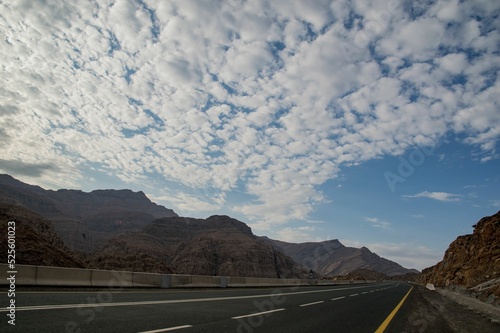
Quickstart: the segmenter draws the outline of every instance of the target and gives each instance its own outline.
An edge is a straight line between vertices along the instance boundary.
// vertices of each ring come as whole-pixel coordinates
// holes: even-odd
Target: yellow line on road
[[[392,320],[403,304],[409,295],[413,288],[413,285],[411,288],[399,303],[393,310],[389,315],[379,327],[375,332],[376,333],[382,333],[385,331],[389,324]]]

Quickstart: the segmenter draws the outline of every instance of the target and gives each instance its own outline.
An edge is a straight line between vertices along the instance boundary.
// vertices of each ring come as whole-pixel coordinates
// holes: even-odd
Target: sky
[[[201,217],[224,213],[248,224],[255,234],[292,242],[338,239],[346,246],[363,246],[406,267],[425,268],[440,261],[451,240],[473,231],[473,223],[500,210],[499,161],[500,111],[500,2],[495,0],[473,1],[340,1],[253,0],[201,1],[172,0],[60,1],[4,0],[0,4],[0,170],[28,183],[51,189],[69,188],[87,191],[105,188],[142,190],[153,200],[184,216]]]

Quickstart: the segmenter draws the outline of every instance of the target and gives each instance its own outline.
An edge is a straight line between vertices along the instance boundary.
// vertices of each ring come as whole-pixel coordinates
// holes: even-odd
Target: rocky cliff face
[[[143,192],[134,192],[130,190],[96,190],[89,193],[75,190],[63,190],[53,191],[23,183],[7,175],[0,175],[0,202],[15,204],[25,207],[52,221],[55,229],[70,249],[81,252],[90,252],[102,245],[111,237],[120,232],[127,231],[139,231],[156,218],[178,216],[173,211],[150,201]]]
[[[500,211],[491,216],[482,218],[474,227],[473,234],[461,236],[451,243],[444,255],[443,260],[434,266],[423,270],[420,281],[424,283],[432,283],[437,286],[442,287],[450,287],[457,286],[467,288],[478,297],[489,302],[500,304]]]
[[[89,255],[76,254],[66,246],[53,227],[52,222],[22,206],[0,203],[0,231],[1,235],[0,250],[7,254],[7,222],[16,221],[16,264],[125,270],[147,272],[207,275],[258,277],[279,277],[283,278],[304,277],[306,273],[293,260],[257,238],[246,224],[226,216],[212,216],[207,219],[200,219],[177,217],[164,218],[155,220],[140,231],[126,231],[112,237],[102,248],[95,250]],[[0,262],[8,262],[5,255]]]
[[[365,247],[359,248],[346,247],[337,240],[333,240],[321,242],[295,243],[289,243],[273,240],[266,238],[269,242],[309,270],[311,269],[322,277],[329,277],[333,276],[344,275],[358,269],[367,269],[382,273],[389,276],[402,275],[408,273],[419,273],[415,270],[407,269],[392,261],[380,257]]]
[[[16,259],[16,264],[38,265],[68,267],[83,267],[84,265],[64,244],[62,240],[55,231],[50,221],[49,221],[37,214],[30,211],[23,207],[10,204],[0,203],[0,249],[4,255],[1,256],[0,262],[7,263],[7,241],[8,221],[15,221]]]
[[[212,216],[207,219],[199,219],[179,217],[163,218],[154,221],[140,232],[131,232],[118,235],[114,237],[102,248],[94,252],[88,264],[92,267],[103,269],[129,269],[140,266],[144,258],[150,259],[147,265],[154,265],[139,269],[158,272],[166,270],[179,274],[208,275],[287,278],[303,276],[305,272],[290,258],[255,236],[247,225],[235,219],[225,216]]]

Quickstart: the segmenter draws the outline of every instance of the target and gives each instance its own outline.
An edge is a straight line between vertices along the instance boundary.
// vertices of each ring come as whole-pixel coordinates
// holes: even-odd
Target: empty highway
[[[287,332],[371,332],[382,331],[385,324],[412,287],[407,283],[389,282],[374,284],[303,287],[229,289],[192,289],[188,290],[170,289],[153,290],[107,289],[88,291],[68,290],[20,291],[16,292],[16,326],[8,325],[5,306],[1,310],[0,332],[72,332],[76,333],[93,332],[145,332],[149,333],[170,332],[188,333],[197,332]],[[404,305],[395,316],[386,332],[391,332],[391,327],[404,313]],[[2,299],[5,305],[7,298],[4,292]]]

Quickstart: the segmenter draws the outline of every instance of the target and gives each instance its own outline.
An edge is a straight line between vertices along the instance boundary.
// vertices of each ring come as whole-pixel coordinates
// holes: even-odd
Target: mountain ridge
[[[286,254],[293,258],[297,262],[306,268],[312,270],[322,277],[330,277],[338,275],[344,275],[358,269],[368,269],[391,276],[403,275],[409,273],[419,273],[418,270],[405,268],[398,264],[390,260],[383,258],[372,252],[367,247],[355,248],[345,246],[337,239],[318,242],[290,243],[271,239],[266,237],[266,240],[270,242],[282,250]]]
[[[311,269],[323,277],[346,274],[355,269],[362,268],[378,270],[387,275],[400,275],[409,271],[399,265],[377,255],[364,247],[359,249],[346,247],[337,240],[314,243],[293,244],[255,236],[249,226],[242,222],[225,215],[214,215],[204,219],[198,219],[178,216],[174,211],[154,203],[141,191],[103,189],[86,192],[78,190],[45,190],[38,186],[26,184],[8,175],[0,175],[0,202],[19,205],[48,219],[69,249],[78,252],[88,266],[103,269],[135,269],[159,272],[174,272],[186,274],[231,274],[266,277],[297,277]]]
[[[52,190],[45,190],[38,186],[26,184],[9,175],[1,174],[0,179],[0,202],[20,205],[52,221],[54,227],[69,248],[75,251],[89,253],[105,243],[116,231],[135,230],[140,230],[150,222],[157,218],[173,216],[178,216],[174,211],[152,202],[142,191],[134,192],[128,189],[116,190],[104,189],[85,192],[78,190],[61,189],[56,191]]]
[[[143,258],[150,258],[150,263],[156,262],[154,270],[159,270],[163,267],[168,267],[170,272],[179,274],[240,276],[255,277],[284,278],[303,277],[306,273],[292,259],[263,242],[251,232],[251,228],[242,222],[225,215],[215,215],[205,219],[182,217],[168,217],[154,220],[141,231],[122,233],[113,237],[102,247],[93,253],[88,265],[93,268],[106,269],[117,269],[125,266],[126,270],[139,266]]]

